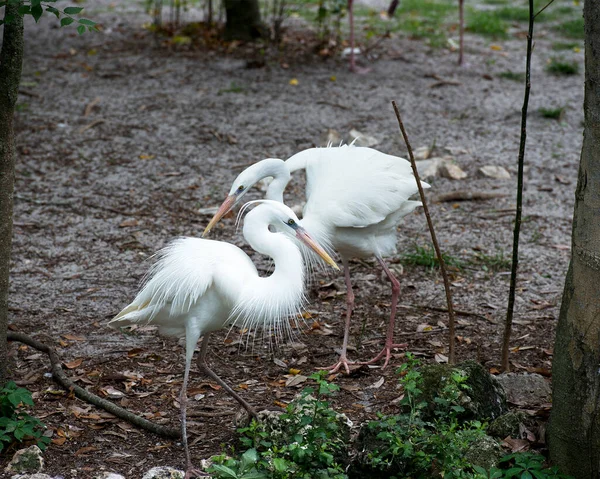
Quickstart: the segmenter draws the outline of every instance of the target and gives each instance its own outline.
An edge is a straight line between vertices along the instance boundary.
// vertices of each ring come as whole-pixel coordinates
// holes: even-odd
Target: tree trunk
[[[263,36],[264,28],[261,22],[260,12],[258,0],[223,0],[226,13],[226,22],[224,35],[226,40],[235,40],[250,41]]]
[[[555,343],[553,367],[553,406],[549,431],[549,441],[551,460],[565,473],[580,479],[600,478],[600,235],[600,1],[585,1],[584,6],[585,34],[585,65],[584,138],[580,160],[572,234],[572,256],[565,284]]]
[[[23,17],[17,13],[21,2],[15,4],[9,3],[5,8],[5,19],[12,16],[12,23],[4,25],[3,43],[0,52],[0,386],[6,381],[8,357],[7,343],[9,272],[12,235],[12,226],[15,150],[13,123],[15,105],[17,100],[22,68],[23,52]]]

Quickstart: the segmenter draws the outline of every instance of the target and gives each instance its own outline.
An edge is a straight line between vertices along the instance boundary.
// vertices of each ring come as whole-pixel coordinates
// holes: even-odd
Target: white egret
[[[243,235],[253,249],[272,258],[275,265],[274,273],[267,277],[260,277],[253,262],[241,249],[229,243],[190,237],[177,239],[158,253],[158,259],[149,272],[147,281],[132,303],[120,312],[108,325],[116,328],[141,323],[157,325],[160,333],[185,339],[185,369],[180,399],[182,432],[182,439],[186,456],[186,479],[199,472],[192,467],[186,433],[186,420],[187,386],[192,357],[199,338],[203,338],[198,363],[200,368],[217,382],[251,414],[257,416],[252,407],[237,394],[218,376],[210,369],[206,361],[207,344],[210,333],[232,324],[238,324],[249,329],[259,326],[266,327],[278,334],[290,326],[288,320],[297,316],[304,302],[304,268],[302,256],[293,238],[300,240],[334,268],[340,269],[320,245],[313,240],[296,216],[288,207],[278,202],[262,200],[259,205],[247,214],[244,222]],[[269,231],[271,225],[277,232]]]
[[[389,362],[392,348],[401,346],[393,343],[396,310],[400,287],[399,282],[382,258],[396,253],[396,229],[400,219],[423,203],[408,199],[417,192],[418,188],[409,162],[403,158],[391,156],[370,148],[345,145],[331,148],[311,148],[298,153],[287,160],[267,159],[258,162],[244,170],[234,181],[229,194],[207,227],[207,232],[228,212],[234,207],[248,190],[262,178],[273,177],[266,194],[267,199],[283,202],[283,192],[293,172],[300,169],[306,169],[306,204],[303,211],[303,222],[321,244],[331,244],[340,254],[343,262],[347,292],[347,309],[343,344],[339,361],[330,368],[330,372],[336,372],[343,367],[349,374],[349,363],[347,353],[350,319],[354,305],[354,297],[350,277],[348,260],[353,257],[366,258],[375,256],[392,284],[392,297],[391,314],[384,347],[380,353],[365,364],[372,364],[385,357],[384,369]],[[428,183],[422,182],[424,189],[429,187]]]

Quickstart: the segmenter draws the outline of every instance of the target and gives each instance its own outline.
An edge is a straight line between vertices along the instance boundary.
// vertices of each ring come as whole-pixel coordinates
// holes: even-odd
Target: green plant
[[[507,71],[499,73],[499,77],[507,79],[512,81],[521,82],[521,83],[525,81],[525,72],[520,72]]]
[[[500,463],[509,468],[505,470],[500,470],[503,475],[489,476],[505,479],[513,478],[520,479],[568,479],[572,477],[559,472],[557,467],[544,468],[545,458],[539,454],[528,452],[521,452],[507,455],[500,459]]]
[[[579,73],[579,63],[572,61],[572,62],[557,58],[552,58],[549,62],[547,66],[547,71],[553,74],[560,75],[573,75]]]
[[[470,32],[496,38],[502,38],[506,37],[507,31],[507,24],[493,11],[476,11],[474,10],[469,13],[467,20],[467,28]]]
[[[580,39],[584,39],[584,21],[582,17],[578,17],[564,22],[555,27],[555,30],[560,34],[564,36],[569,38]]]
[[[400,258],[403,264],[424,266],[431,269],[439,267],[439,260],[437,257],[435,250],[432,246],[421,246],[414,244],[414,252],[403,253]],[[452,266],[459,269],[463,266],[463,262],[460,259],[445,253],[442,253],[443,258],[447,266]]]
[[[564,107],[554,108],[545,108],[541,107],[543,108],[539,108],[539,111],[542,116],[542,117],[550,119],[556,119],[558,120],[562,118],[564,113],[565,109]]]
[[[79,18],[73,17],[83,12],[83,7],[67,7],[61,10],[49,4],[56,2],[58,0],[47,0],[43,2],[38,0],[25,1],[19,8],[18,12],[20,16],[31,15],[37,23],[45,11],[56,16],[60,21],[60,26],[66,26],[76,23],[78,34],[84,34],[86,30],[95,31],[97,28],[96,22],[85,18]],[[11,23],[14,19],[7,15],[4,20],[0,19],[0,26],[4,23]],[[9,3],[15,3],[14,0],[0,0],[0,8],[5,6]]]
[[[239,85],[234,82],[231,82],[229,88],[221,89],[216,94],[220,95],[224,93],[242,93],[246,90],[243,86]]]
[[[481,268],[485,271],[496,271],[509,269],[511,265],[511,259],[506,257],[505,256],[503,251],[498,251],[494,254],[490,255],[483,252],[477,252],[474,256],[474,262],[477,264],[481,264]]]
[[[249,426],[238,430],[241,444],[248,449],[241,455],[240,459],[230,458],[222,455],[213,457],[214,464],[209,471],[219,478],[260,479],[264,477],[280,479],[305,478],[342,479],[347,478],[339,461],[343,456],[348,438],[344,433],[341,425],[343,418],[331,408],[324,397],[340,389],[337,385],[325,381],[326,371],[321,371],[310,376],[316,383],[316,387],[305,388],[298,399],[291,402],[284,413],[278,416],[275,421],[269,420],[262,422],[252,421]]]
[[[0,453],[6,446],[16,442],[21,442],[25,440],[35,440],[39,448],[44,450],[50,441],[50,438],[43,435],[45,425],[38,419],[31,416],[23,410],[23,406],[34,406],[31,393],[26,389],[18,387],[14,382],[10,381],[0,391]]]
[[[578,42],[556,42],[552,44],[552,49],[557,50],[575,50],[577,49],[582,50],[583,46]]]

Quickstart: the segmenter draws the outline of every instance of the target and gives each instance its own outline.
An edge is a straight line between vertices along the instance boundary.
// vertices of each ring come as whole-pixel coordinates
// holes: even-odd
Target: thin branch
[[[534,19],[539,15],[554,2],[554,0],[550,0],[543,8],[534,15]]]
[[[73,392],[75,396],[85,401],[103,409],[121,419],[141,428],[161,436],[171,438],[180,438],[181,434],[180,430],[156,424],[126,410],[109,401],[105,400],[81,387],[76,385],[70,378],[68,378],[62,369],[61,362],[55,349],[24,334],[9,331],[6,338],[10,341],[18,341],[44,353],[48,354],[51,364],[53,379],[67,390]]]
[[[452,301],[451,291],[445,264],[437,239],[427,204],[423,188],[420,179],[415,160],[412,148],[409,142],[408,137],[397,106],[396,102],[392,100],[392,105],[397,118],[400,129],[408,150],[411,165],[417,185],[433,243],[439,263],[444,283],[445,290],[448,309],[449,321],[449,364],[455,364],[455,316]]]
[[[459,52],[458,65],[461,66],[463,65],[464,55],[464,29],[465,31],[464,24],[464,0],[458,0],[459,6]]]
[[[533,40],[534,22],[534,9],[533,0],[529,0],[529,26],[527,38],[526,77],[525,89],[521,120],[521,131],[518,160],[518,179],[517,188],[516,211],[513,239],[513,248],[511,272],[508,306],[502,345],[502,369],[506,372],[510,371],[509,356],[509,345],[512,328],[516,288],[516,282],[518,267],[518,255],[522,210],[523,176],[525,148],[527,131],[526,130],[528,105],[531,83],[530,85],[531,62]]]

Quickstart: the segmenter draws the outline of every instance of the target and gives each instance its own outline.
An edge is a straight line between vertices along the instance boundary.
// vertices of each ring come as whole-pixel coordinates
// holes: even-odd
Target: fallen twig
[[[396,102],[392,100],[392,105],[397,118],[398,123],[408,151],[411,165],[418,189],[432,239],[433,245],[439,262],[444,284],[448,309],[449,321],[449,364],[455,364],[455,317],[452,302],[451,291],[445,264],[436,236],[424,193],[413,152],[397,106]]]
[[[93,109],[101,100],[101,98],[99,97],[97,97],[93,100],[85,107],[83,115],[85,117],[89,116]]]
[[[180,430],[156,424],[130,412],[113,403],[98,396],[77,385],[66,375],[62,369],[61,362],[55,349],[24,334],[9,331],[6,338],[10,341],[18,341],[44,353],[48,354],[51,365],[53,379],[66,389],[73,392],[75,396],[85,401],[103,409],[119,418],[139,427],[164,437],[173,438],[178,438],[182,436]]]
[[[432,201],[436,203],[455,201],[464,201],[485,200],[503,197],[507,196],[507,193],[497,192],[486,192],[478,191],[459,190],[437,195]]]
[[[107,120],[101,119],[97,119],[89,124],[79,128],[78,133],[81,134],[90,129],[96,126],[105,122]]]

